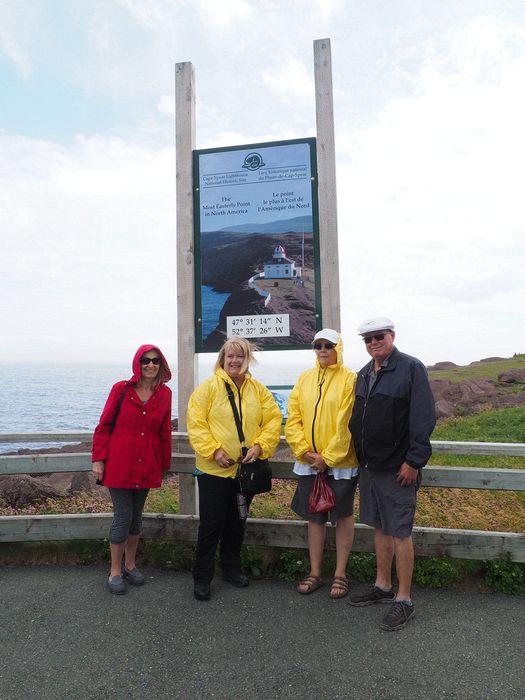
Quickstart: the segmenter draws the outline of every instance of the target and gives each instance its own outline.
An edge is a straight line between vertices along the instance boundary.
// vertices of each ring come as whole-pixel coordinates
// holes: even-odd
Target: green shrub
[[[294,581],[299,579],[307,573],[309,569],[308,555],[303,552],[298,553],[296,550],[289,550],[280,554],[277,564],[277,578],[282,581]]]
[[[525,442],[525,407],[519,406],[510,408],[487,410],[471,416],[458,417],[440,420],[431,437],[436,440],[498,442]],[[457,413],[461,405],[457,405]]]
[[[190,543],[178,542],[172,539],[149,539],[147,540],[141,540],[139,556],[142,563],[164,567],[171,570],[187,571],[191,570],[194,557],[194,548]]]
[[[241,561],[243,570],[251,577],[261,577],[265,570],[263,554],[255,545],[244,545],[241,550]]]
[[[349,561],[349,573],[351,578],[360,581],[375,581],[376,571],[376,558],[374,554],[368,553],[351,553]]]
[[[422,558],[415,561],[413,578],[415,583],[421,587],[434,588],[441,588],[446,587],[458,581],[460,576],[459,569],[454,563],[443,559],[433,558]]]
[[[503,593],[516,595],[523,594],[523,587],[524,581],[523,570],[523,566],[507,559],[505,560],[489,560],[485,562],[485,572],[484,579],[486,584],[491,588]]]

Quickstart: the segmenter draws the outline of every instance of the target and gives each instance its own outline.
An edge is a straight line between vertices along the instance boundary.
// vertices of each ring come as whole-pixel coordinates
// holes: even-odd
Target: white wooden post
[[[176,228],[177,250],[177,342],[178,352],[177,375],[178,397],[178,431],[186,432],[186,410],[189,397],[194,388],[197,371],[197,359],[195,353],[194,312],[195,306],[194,281],[193,204],[192,152],[195,148],[196,121],[195,116],[195,80],[193,67],[190,62],[176,63],[175,72],[176,145]],[[191,475],[179,474],[179,505],[181,514],[196,514],[195,478]]]
[[[320,238],[320,265],[322,289],[322,307],[323,325],[341,331],[338,249],[336,178],[333,98],[331,60],[331,47],[329,39],[314,40],[314,64],[316,107],[319,218]]]

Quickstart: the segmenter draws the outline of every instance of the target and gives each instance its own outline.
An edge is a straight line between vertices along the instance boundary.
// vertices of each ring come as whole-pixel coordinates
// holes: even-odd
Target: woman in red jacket
[[[112,594],[122,594],[126,592],[124,579],[133,585],[143,585],[145,576],[136,568],[135,559],[139,540],[142,529],[142,512],[149,489],[159,487],[162,482],[162,472],[169,469],[171,457],[171,391],[165,384],[171,377],[171,371],[161,351],[154,345],[142,345],[137,351],[132,362],[133,374],[130,380],[117,382],[111,390],[93,437],[92,461],[94,475],[99,482],[108,487],[113,502],[114,516],[110,532],[111,569],[107,584]]]

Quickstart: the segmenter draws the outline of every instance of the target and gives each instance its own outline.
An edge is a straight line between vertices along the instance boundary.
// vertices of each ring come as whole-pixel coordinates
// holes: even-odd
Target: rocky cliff
[[[450,369],[451,363],[440,363],[430,369],[431,385],[436,402],[437,418],[446,418],[461,415],[472,415],[484,410],[521,406],[525,406],[525,366],[508,369],[498,374],[496,378],[482,377],[474,379],[466,379],[455,383],[449,379],[442,379],[432,378],[432,370]],[[500,361],[500,357],[493,360]]]

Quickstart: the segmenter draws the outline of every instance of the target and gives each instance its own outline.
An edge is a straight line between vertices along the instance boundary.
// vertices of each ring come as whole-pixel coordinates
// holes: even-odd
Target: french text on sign
[[[288,337],[290,333],[289,314],[270,314],[266,315],[227,316],[227,337],[233,337],[238,336],[246,338],[279,337]]]

